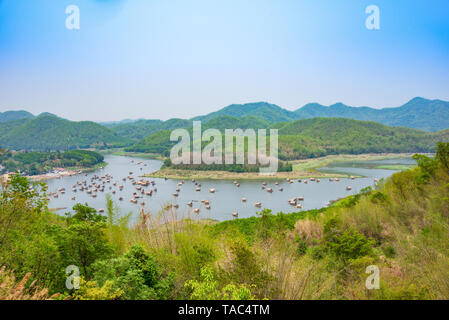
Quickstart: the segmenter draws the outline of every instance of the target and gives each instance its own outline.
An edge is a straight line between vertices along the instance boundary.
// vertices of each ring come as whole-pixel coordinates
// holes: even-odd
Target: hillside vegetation
[[[230,116],[240,118],[249,116],[256,117],[262,119],[271,123],[285,121],[290,121],[296,119],[294,112],[289,111],[282,108],[274,104],[270,104],[265,102],[259,102],[255,103],[239,104],[234,104],[226,107],[217,111],[204,116],[195,117],[191,120],[198,120],[206,122],[212,119],[217,118],[223,116]]]
[[[105,217],[87,206],[76,204],[72,215],[58,216],[48,212],[42,184],[30,189],[27,179],[16,175],[3,185],[0,195],[0,260],[3,266],[0,272],[0,299],[7,297],[16,279],[32,279],[34,286],[48,289],[43,296],[76,299],[142,300],[155,299],[424,299],[449,299],[449,243],[447,234],[449,229],[449,143],[439,143],[435,159],[419,155],[414,157],[418,164],[416,168],[395,174],[372,189],[367,187],[359,194],[344,198],[327,208],[289,214],[273,213],[269,210],[262,210],[257,217],[216,223],[190,219],[171,207],[160,213],[141,212],[139,223],[130,227],[126,216],[120,218],[112,201],[108,197]],[[65,268],[70,265],[78,266],[81,278],[79,290],[67,290]],[[379,269],[379,289],[366,287],[369,273]],[[24,284],[19,296],[25,299],[31,297],[34,290]]]
[[[13,120],[29,119],[34,118],[34,115],[26,111],[7,111],[5,112],[0,112],[0,122],[15,121]]]
[[[279,129],[279,150],[280,158],[286,160],[299,159],[313,157],[318,157],[335,154],[391,153],[433,152],[437,141],[444,137],[440,135],[401,127],[390,127],[374,122],[361,121],[339,118],[316,118],[279,124],[272,126]]]
[[[290,111],[282,108],[276,105],[263,102],[244,104],[234,104],[207,115],[194,118],[194,120],[208,121],[211,119],[226,115],[237,117],[254,116],[265,120],[272,123],[314,118],[320,117],[331,118],[347,118],[356,120],[373,121],[381,123],[385,125],[406,127],[428,131],[437,131],[449,128],[449,102],[440,100],[431,100],[417,97],[399,107],[378,109],[367,107],[354,107],[348,106],[342,103],[337,103],[330,106],[324,106],[317,103],[310,103],[294,111]]]
[[[339,154],[386,153],[396,153],[433,152],[437,141],[448,141],[448,135],[446,131],[436,133],[432,133],[406,128],[385,126],[378,123],[336,118],[315,118],[274,124],[268,128],[279,129],[279,159],[284,160],[290,160]],[[169,142],[171,131],[161,131],[149,136],[125,150],[129,151],[159,153],[167,156],[175,142]],[[249,117],[239,118],[227,116],[223,116],[209,121],[202,125],[203,130],[216,127],[224,133],[223,127],[230,129],[237,128],[264,128],[266,122]],[[191,127],[187,129],[191,132]]]
[[[72,150],[61,153],[57,152],[44,153],[36,152],[19,152],[15,153],[5,150],[0,150],[0,165],[3,166],[3,172],[14,172],[19,171],[22,173],[29,175],[35,175],[49,172],[55,168],[77,167],[82,168],[87,168],[92,167],[103,162],[104,158],[102,155],[96,152],[85,150]]]
[[[135,140],[140,140],[154,133],[159,131],[170,130],[191,126],[191,121],[187,120],[179,119],[171,119],[164,122],[160,120],[138,120],[134,122],[116,124],[112,125],[108,125],[109,128],[119,136],[120,136]]]
[[[79,122],[74,122],[56,117],[52,115],[42,115],[29,120],[19,120],[10,122],[0,123],[0,147],[16,150],[24,150],[45,151],[75,149],[94,147],[101,148],[115,146],[123,146],[130,142],[128,139],[119,136],[110,130],[96,123],[87,121]]]
[[[269,122],[251,116],[240,118],[229,116],[219,116],[201,124],[202,131],[212,128],[217,129],[224,133],[225,129],[234,129],[238,128],[245,129],[249,128],[260,129],[265,129],[269,126]],[[152,134],[131,146],[126,148],[125,151],[135,152],[158,153],[164,155],[168,155],[171,148],[177,142],[170,142],[171,130],[164,130]],[[192,137],[192,123],[190,122],[187,126],[179,127],[186,129]]]

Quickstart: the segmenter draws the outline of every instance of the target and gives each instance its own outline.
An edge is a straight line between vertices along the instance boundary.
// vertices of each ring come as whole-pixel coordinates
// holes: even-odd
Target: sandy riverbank
[[[409,158],[414,154],[408,153],[395,154],[387,153],[384,154],[372,154],[350,155],[332,155],[319,158],[289,161],[293,166],[293,172],[280,172],[270,175],[262,175],[258,173],[241,173],[222,171],[185,170],[169,168],[163,168],[151,174],[143,175],[146,177],[175,179],[179,180],[183,179],[210,180],[278,180],[290,178],[291,179],[320,178],[347,178],[351,175],[343,174],[327,173],[316,170],[333,162],[373,161],[379,160]]]
[[[103,168],[107,166],[107,162],[104,162],[100,164],[93,167],[79,168],[67,168],[62,171],[60,171],[56,173],[50,173],[38,175],[31,176],[27,176],[28,179],[34,182],[50,180],[55,179],[60,179],[64,177],[70,176],[74,176],[79,174],[83,174],[83,173],[95,171],[95,170]]]
[[[337,177],[342,178],[349,177],[349,175],[343,174],[330,174],[322,172],[292,171],[294,172],[279,172],[268,175],[263,175],[257,172],[250,172],[241,173],[222,171],[213,171],[185,170],[165,168],[151,174],[144,175],[144,177],[160,178],[164,178],[180,180],[196,179],[197,180],[280,180],[289,178],[290,179],[301,179],[314,177],[317,178],[326,178]]]

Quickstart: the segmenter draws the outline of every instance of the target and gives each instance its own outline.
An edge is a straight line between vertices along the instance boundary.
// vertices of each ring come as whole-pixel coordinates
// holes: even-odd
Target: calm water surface
[[[148,178],[144,179],[155,181],[155,186],[142,187],[147,191],[157,188],[157,192],[153,192],[152,196],[143,196],[136,205],[130,202],[137,185],[133,185],[129,179],[121,180],[133,172],[132,176],[139,181],[139,175],[156,171],[162,166],[162,161],[130,157],[106,155],[105,160],[109,166],[91,173],[47,181],[49,192],[55,192],[61,188],[67,189],[65,194],[60,193],[58,198],[51,197],[49,207],[54,208],[61,208],[58,213],[70,212],[72,207],[77,203],[87,203],[95,209],[105,208],[105,195],[109,193],[114,201],[119,207],[122,214],[132,212],[132,217],[136,218],[141,207],[140,202],[145,201],[144,209],[154,213],[160,211],[162,207],[170,203],[175,203],[179,204],[178,212],[180,216],[190,214],[192,210],[196,208],[200,209],[199,218],[210,218],[221,221],[232,219],[232,212],[238,212],[240,218],[253,216],[263,208],[269,208],[275,213],[282,211],[286,213],[299,211],[294,207],[289,205],[287,200],[300,196],[304,197],[303,210],[315,209],[326,206],[329,201],[357,193],[363,188],[374,185],[374,178],[380,179],[388,177],[396,171],[390,170],[372,169],[367,163],[376,165],[385,164],[408,164],[413,163],[413,159],[401,159],[374,161],[365,163],[359,162],[341,164],[336,163],[320,169],[325,172],[346,173],[363,176],[354,180],[341,178],[339,182],[330,181],[323,178],[320,183],[310,181],[306,184],[294,180],[293,185],[281,179],[277,187],[273,181],[267,181],[267,187],[271,187],[274,191],[270,193],[262,189],[262,181],[239,181],[241,187],[236,187],[232,181],[199,181],[201,188],[200,193],[194,190],[198,187],[191,181],[186,181],[182,186],[178,186],[179,180],[171,180]],[[72,192],[72,187],[77,181],[86,180],[88,186],[93,175],[103,176],[107,174],[112,176],[110,183],[105,183],[104,193],[98,191],[96,199],[85,192]],[[201,200],[210,200],[210,210],[206,209]],[[181,189],[178,197],[172,196],[177,188]],[[255,208],[255,202],[262,202],[262,208]],[[214,194],[209,192],[210,187],[217,189]],[[193,200],[192,209],[186,204]],[[121,183],[124,187],[121,192],[118,187]],[[351,186],[353,190],[347,191],[346,186]],[[242,202],[241,198],[246,198],[247,202]],[[113,182],[117,182],[117,186],[113,186]],[[124,200],[118,201],[121,196]],[[283,187],[283,192],[278,190]]]

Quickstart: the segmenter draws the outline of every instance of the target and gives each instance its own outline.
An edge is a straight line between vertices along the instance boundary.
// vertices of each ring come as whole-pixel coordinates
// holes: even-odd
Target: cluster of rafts
[[[116,194],[116,188],[120,191],[124,190],[124,185],[112,180],[113,178],[109,173],[102,176],[93,175],[88,182],[86,179],[78,181],[72,188],[73,193],[79,192],[84,192],[96,199],[98,192],[103,192],[108,189],[112,194]],[[128,180],[133,185],[135,185],[135,191],[129,201],[134,204],[140,203],[141,207],[145,205],[145,196],[150,197],[158,190],[154,181],[143,179],[136,180],[133,176],[133,172],[129,172],[129,176],[122,178],[123,184]],[[269,193],[274,193],[274,188],[278,188],[279,193],[284,191],[283,187],[280,187],[278,182],[274,183],[275,187],[269,187],[266,182],[263,182],[261,188]],[[298,209],[302,209],[303,196],[299,196],[294,198],[289,199],[288,203]],[[307,179],[298,179],[297,182],[307,184],[310,182],[320,183],[321,180],[316,178],[311,178]],[[182,187],[186,182],[183,180],[177,184],[173,197],[178,197]],[[65,194],[65,188],[60,188],[56,192],[52,192],[48,195],[58,198],[58,193]],[[206,210],[211,210],[211,202],[208,200],[200,200]],[[192,178],[196,193],[201,191],[201,184]],[[178,209],[180,204],[175,203],[164,206],[164,210],[168,210],[172,208]],[[340,178],[329,178],[329,182],[339,182]],[[258,208],[262,207],[262,202],[255,202],[254,206]],[[187,202],[187,206],[193,208],[194,200]],[[194,207],[193,212],[199,214],[201,209]],[[214,194],[217,190],[214,188],[210,188],[209,193]],[[287,178],[286,181],[291,184],[295,182],[293,179]],[[238,212],[232,212],[231,216],[238,218]],[[233,183],[237,188],[241,186],[236,180]],[[352,186],[347,186],[345,190],[352,191]],[[247,202],[247,198],[242,198],[241,202]],[[73,196],[70,200],[75,201],[77,197]],[[124,197],[119,197],[119,201],[123,201]],[[356,178],[351,175],[350,179],[354,180]],[[98,212],[104,212],[104,209],[99,209]],[[378,183],[377,178],[373,182]],[[136,164],[141,165],[141,161]]]

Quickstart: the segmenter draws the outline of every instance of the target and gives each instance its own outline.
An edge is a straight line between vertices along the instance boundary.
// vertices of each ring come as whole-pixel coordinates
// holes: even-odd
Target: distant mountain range
[[[125,120],[100,124],[89,121],[75,122],[60,118],[47,112],[36,116],[26,111],[7,111],[0,114],[0,147],[14,149],[39,150],[43,151],[95,147],[114,147],[127,146],[129,150],[155,152],[166,149],[170,144],[163,141],[171,130],[179,128],[191,128],[193,120],[203,121],[203,129],[216,128],[220,130],[240,128],[279,128],[284,140],[284,148],[288,145],[285,137],[293,141],[295,136],[298,141],[307,136],[308,142],[304,140],[303,144],[308,146],[308,151],[301,150],[301,154],[320,154],[320,146],[314,152],[310,152],[314,145],[321,146],[322,141],[327,141],[331,149],[343,141],[349,146],[353,143],[343,136],[357,138],[353,131],[365,132],[374,122],[395,127],[404,127],[437,133],[427,134],[421,131],[401,129],[394,131],[389,127],[381,126],[376,129],[393,132],[388,141],[396,141],[396,146],[391,148],[370,148],[375,152],[387,152],[404,151],[403,144],[395,140],[398,136],[410,142],[404,145],[412,146],[414,137],[418,137],[417,144],[423,141],[433,144],[427,148],[407,148],[411,152],[432,148],[435,139],[439,138],[447,140],[449,136],[449,131],[435,132],[449,127],[449,102],[438,100],[430,100],[422,98],[414,98],[402,106],[395,108],[376,109],[367,107],[352,107],[339,103],[329,106],[325,106],[315,103],[308,104],[294,111],[290,111],[273,104],[262,102],[231,105],[209,114],[190,119],[150,120]],[[286,157],[291,158],[287,154],[297,154],[301,148],[296,140],[294,149],[284,153]],[[368,121],[371,125],[340,121],[339,118]],[[306,133],[302,131],[309,127],[311,122],[301,121],[308,119],[320,119],[313,122],[311,132]],[[368,146],[376,145],[385,140],[366,141]],[[286,128],[296,128],[297,133],[288,133]],[[338,131],[337,141],[331,141],[328,137],[335,137]],[[366,136],[374,139],[377,135],[377,132]],[[319,136],[321,142],[310,143]],[[345,149],[341,143],[339,150]],[[325,153],[333,152],[325,148]],[[327,117],[331,121],[323,121]]]
[[[374,121],[391,126],[400,126],[429,131],[437,131],[449,128],[449,102],[438,100],[430,100],[417,97],[399,107],[378,109],[367,107],[352,107],[339,103],[329,106],[324,106],[317,103],[310,103],[294,111],[289,111],[276,105],[263,102],[244,104],[234,104],[217,111],[204,116],[195,117],[193,120],[198,120],[207,121],[214,118],[225,115],[237,117],[254,116],[273,123],[321,117],[322,118],[346,118],[358,120]]]

